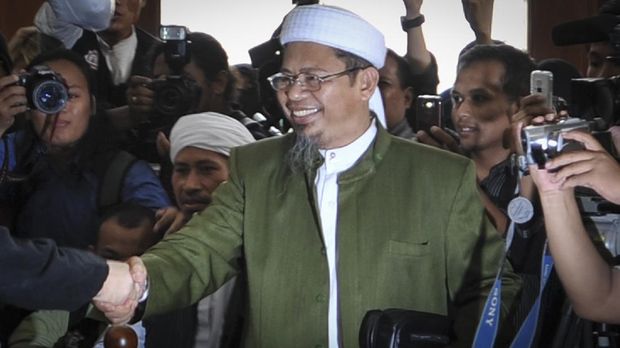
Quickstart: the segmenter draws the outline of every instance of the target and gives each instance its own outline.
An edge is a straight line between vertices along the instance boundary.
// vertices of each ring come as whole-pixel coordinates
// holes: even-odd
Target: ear
[[[216,74],[215,79],[211,81],[211,88],[216,95],[222,95],[225,91],[228,84],[230,80],[229,73],[223,70]]]
[[[377,86],[379,79],[379,73],[377,69],[373,67],[370,67],[365,69],[361,69],[358,75],[358,79],[360,82],[360,92],[363,100],[369,100],[373,94]]]
[[[404,98],[405,108],[408,109],[412,107],[415,99],[414,94],[413,87],[407,87],[404,91]]]

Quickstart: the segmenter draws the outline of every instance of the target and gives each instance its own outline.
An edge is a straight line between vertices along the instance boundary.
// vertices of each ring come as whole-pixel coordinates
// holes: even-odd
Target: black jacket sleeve
[[[19,240],[11,237],[7,229],[0,225],[0,302],[28,309],[55,309],[74,310],[90,301],[97,293],[102,286],[108,274],[108,267],[103,259],[89,252],[75,249],[57,247],[53,240],[45,239]]]

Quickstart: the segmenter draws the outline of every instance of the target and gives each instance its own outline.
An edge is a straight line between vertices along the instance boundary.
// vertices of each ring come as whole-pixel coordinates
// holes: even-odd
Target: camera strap
[[[494,347],[498,329],[501,306],[501,280],[508,251],[510,248],[514,237],[515,229],[515,223],[524,223],[530,220],[533,216],[533,208],[530,201],[524,197],[518,195],[520,191],[520,187],[519,183],[522,178],[522,172],[519,170],[515,193],[516,197],[511,201],[508,207],[508,214],[510,218],[510,223],[507,231],[505,247],[500,266],[495,279],[492,289],[487,298],[482,315],[480,319],[472,347],[477,348],[489,348]],[[542,255],[539,293],[533,305],[512,342],[510,348],[521,348],[530,347],[533,342],[537,327],[544,288],[547,282],[553,266],[553,260],[548,251],[547,242],[545,242]]]
[[[548,244],[545,240],[542,256],[540,275],[540,283],[538,295],[524,322],[523,322],[510,347],[512,348],[531,347],[536,333],[540,310],[544,289],[553,268],[554,261],[548,249]]]

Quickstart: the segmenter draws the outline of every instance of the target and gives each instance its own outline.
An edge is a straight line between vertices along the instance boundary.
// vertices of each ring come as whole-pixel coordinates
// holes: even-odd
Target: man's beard
[[[318,142],[314,139],[305,135],[301,131],[297,131],[295,143],[293,147],[288,152],[286,159],[292,171],[297,174],[304,173],[312,169],[316,166],[316,160],[320,158]]]

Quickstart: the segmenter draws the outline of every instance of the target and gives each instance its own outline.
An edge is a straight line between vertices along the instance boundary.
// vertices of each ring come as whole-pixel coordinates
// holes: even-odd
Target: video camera
[[[14,84],[26,87],[27,101],[29,108],[38,110],[48,115],[56,114],[63,110],[68,100],[68,88],[63,78],[48,67],[44,65],[37,65],[25,72],[18,75],[18,81]]]
[[[190,61],[191,57],[190,52],[191,42],[187,40],[187,29],[182,26],[161,26],[160,31],[160,38],[164,43],[164,55],[166,63],[170,67],[172,74],[161,80],[156,80],[152,82],[150,86],[154,93],[154,108],[158,115],[150,121],[155,121],[159,124],[168,124],[171,126],[179,117],[189,113],[196,108],[200,99],[201,89],[197,82],[183,74],[183,68]]]
[[[564,133],[575,130],[590,131],[590,123],[585,120],[577,118],[570,118],[554,124],[538,125],[533,125],[527,126],[522,129],[521,140],[523,148],[528,164],[536,164],[542,170],[547,160],[552,158],[564,151],[569,151],[572,149],[578,149],[582,148],[581,144],[573,141],[566,141],[563,136]]]

